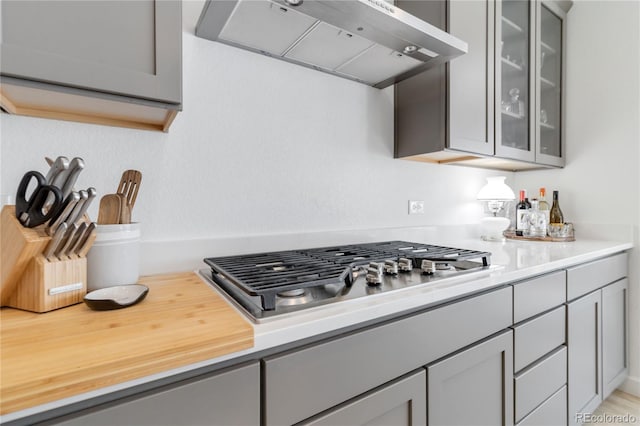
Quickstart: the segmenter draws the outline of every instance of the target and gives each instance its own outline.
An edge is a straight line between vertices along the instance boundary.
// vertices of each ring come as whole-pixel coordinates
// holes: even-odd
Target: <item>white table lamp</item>
[[[509,228],[510,220],[503,216],[499,216],[500,212],[505,210],[507,203],[515,199],[515,195],[512,189],[504,183],[506,177],[501,176],[487,178],[488,183],[482,187],[477,196],[477,199],[487,203],[488,208],[492,215],[481,220],[481,238],[486,241],[504,241],[503,231]]]

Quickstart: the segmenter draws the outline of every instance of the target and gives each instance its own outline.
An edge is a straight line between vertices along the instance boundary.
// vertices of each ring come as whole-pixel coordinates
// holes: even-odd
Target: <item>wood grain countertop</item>
[[[254,343],[253,327],[220,296],[206,285],[194,272],[168,275],[144,277],[139,281],[150,289],[146,298],[138,304],[124,309],[109,311],[93,311],[83,303],[43,314],[39,314],[8,308],[0,309],[0,414],[5,414],[194,363],[252,347]]]

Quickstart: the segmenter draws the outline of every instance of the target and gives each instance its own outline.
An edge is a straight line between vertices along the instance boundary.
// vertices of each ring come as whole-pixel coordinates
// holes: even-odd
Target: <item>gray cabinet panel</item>
[[[565,343],[565,306],[563,305],[552,311],[521,324],[514,328],[514,370],[518,371],[559,346]]]
[[[428,403],[427,412],[428,422],[430,426],[443,425],[461,426],[466,425],[506,425],[513,424],[513,382],[511,378],[512,367],[512,338],[510,330],[428,367]]]
[[[602,289],[602,367],[603,399],[607,398],[626,378],[628,365],[626,340],[627,328],[627,302],[628,280],[623,279]]]
[[[394,426],[411,426],[426,425],[426,371],[422,369],[408,377],[400,379],[379,389],[375,390],[324,415],[302,423],[304,425],[325,426],[343,425]]]
[[[514,324],[531,317],[560,305],[566,302],[566,270],[553,273],[522,282],[514,284]]]
[[[628,268],[627,253],[622,253],[613,256],[568,269],[567,272],[567,300],[572,300],[622,278],[626,276]]]
[[[602,401],[601,368],[600,364],[601,344],[601,327],[600,316],[601,292],[598,290],[568,304],[567,309],[568,379],[568,417],[569,424],[575,424],[577,413],[591,413]]]
[[[517,423],[555,392],[567,383],[567,348],[563,346],[545,358],[521,373],[515,377],[515,419]]]
[[[175,0],[156,1],[152,0],[139,1],[101,0],[86,2],[54,0],[56,1],[8,0],[2,2],[2,75],[32,80],[137,97],[169,103],[180,104],[182,96],[181,89],[181,38],[182,34],[181,3]]]
[[[512,296],[511,287],[506,287],[371,329],[286,354],[265,359],[264,372],[265,406],[265,420],[268,425],[291,424],[302,420],[350,399],[487,336],[511,326],[512,310]]]
[[[449,20],[448,31],[469,44],[468,53],[451,62],[448,67],[449,130],[448,148],[488,155],[494,155],[494,64],[493,60],[494,52],[495,5],[493,0],[485,1],[472,0],[470,1],[453,1],[447,2],[449,9],[448,16]]]
[[[198,425],[243,426],[260,424],[260,365],[256,363],[229,371],[195,382],[172,388],[114,406],[85,414],[58,424],[66,426],[84,426],[95,425],[114,426],[147,425],[151,426],[164,425]]]
[[[564,386],[531,413],[519,422],[516,426],[558,426],[566,424],[567,416],[567,387]]]

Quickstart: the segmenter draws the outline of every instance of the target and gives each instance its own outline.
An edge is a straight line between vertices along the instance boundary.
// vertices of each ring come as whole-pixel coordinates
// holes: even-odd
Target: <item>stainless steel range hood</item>
[[[207,0],[196,28],[197,36],[249,50],[360,82],[378,88],[386,87],[467,52],[467,44],[451,35],[382,0]]]

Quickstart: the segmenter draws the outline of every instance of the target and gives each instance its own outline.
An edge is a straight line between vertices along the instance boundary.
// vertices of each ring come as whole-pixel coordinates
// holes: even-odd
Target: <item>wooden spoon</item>
[[[142,178],[141,172],[136,170],[126,170],[123,174],[120,182],[118,188],[117,193],[125,196],[127,206],[132,210],[136,200],[139,188]]]
[[[117,194],[107,194],[101,198],[99,208],[98,220],[98,224],[118,224],[120,220],[122,205],[121,197]]]

